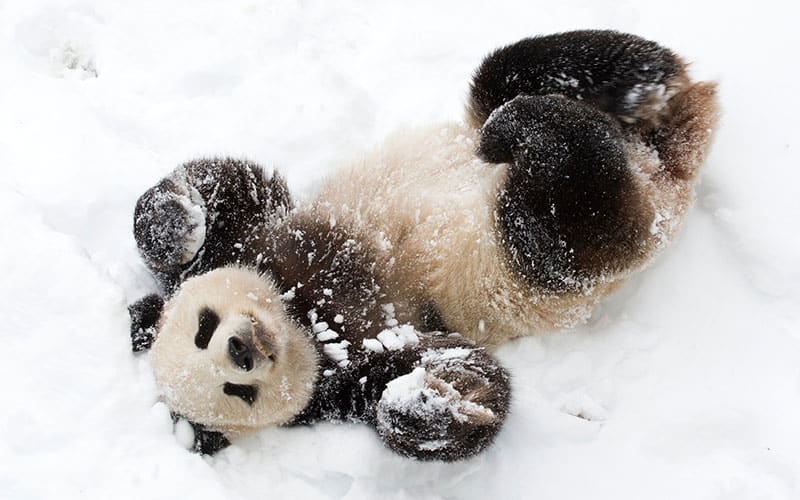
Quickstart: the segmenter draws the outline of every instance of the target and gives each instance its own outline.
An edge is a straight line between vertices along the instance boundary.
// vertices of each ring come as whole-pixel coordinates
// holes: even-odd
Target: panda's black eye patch
[[[198,330],[195,337],[195,345],[202,350],[207,348],[213,334],[220,322],[219,316],[209,308],[203,308],[199,315]]]
[[[224,394],[238,397],[244,401],[249,405],[253,404],[257,395],[257,388],[252,385],[243,385],[226,382],[223,389]]]

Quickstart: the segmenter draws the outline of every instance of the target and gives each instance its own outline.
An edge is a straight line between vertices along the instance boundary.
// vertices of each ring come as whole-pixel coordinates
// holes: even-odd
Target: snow
[[[188,262],[195,256],[202,246],[205,239],[206,230],[205,221],[206,214],[203,206],[194,202],[201,197],[196,189],[192,188],[191,198],[188,196],[181,196],[177,197],[177,201],[184,207],[189,218],[187,225],[192,228],[185,237],[183,246],[185,254],[180,262],[184,263]]]
[[[383,344],[377,339],[366,338],[362,340],[362,344],[363,348],[367,351],[372,352],[382,353],[384,350]]]
[[[455,419],[466,420],[466,416],[460,413],[460,403],[455,396],[459,394],[450,386],[445,394],[427,384],[428,376],[426,369],[422,367],[417,367],[411,372],[395,379],[388,383],[382,395],[378,411],[378,427],[391,426],[390,420],[382,417],[381,411],[382,407],[388,407],[416,415],[432,415],[425,420],[432,421],[437,419],[436,414],[451,413]],[[433,450],[446,446],[449,442],[440,440],[422,441],[420,449]],[[443,387],[446,383],[438,381]]]
[[[377,336],[377,340],[387,349],[391,351],[400,350],[406,345],[401,338],[393,331],[388,329],[380,332]]]
[[[418,393],[426,388],[425,381],[426,369],[422,367],[417,367],[409,373],[395,379],[389,383],[383,393],[382,399],[387,402],[399,402],[416,401]]]
[[[313,325],[312,329],[314,333],[320,333],[325,331],[329,329],[329,326],[327,322],[318,322]]]
[[[325,330],[316,334],[316,338],[321,342],[323,342],[334,339],[339,337],[339,335],[336,331],[332,330]]]
[[[741,3],[568,1],[562,2],[311,2],[234,0],[225,3],[6,0],[0,4],[0,210],[4,239],[0,247],[3,410],[0,414],[0,496],[7,498],[259,498],[426,499],[447,498],[790,499],[800,497],[800,234],[797,71],[789,56],[800,43],[790,2]],[[185,426],[174,425],[157,395],[147,357],[131,355],[126,306],[155,287],[137,254],[131,232],[133,207],[138,196],[180,162],[203,155],[241,155],[285,173],[293,193],[307,198],[337,163],[357,155],[399,127],[461,119],[470,74],[487,51],[526,36],[586,27],[615,28],[656,39],[690,60],[694,77],[719,80],[724,116],[715,147],[705,167],[696,205],[680,235],[650,268],[597,310],[588,324],[568,332],[517,340],[499,349],[499,357],[513,375],[514,399],[510,415],[494,446],[471,461],[451,464],[413,462],[388,452],[367,426],[340,424],[269,430],[240,440],[213,458],[187,452]]]
[[[419,340],[416,329],[412,326],[408,324],[405,324],[396,326],[392,329],[405,346],[411,346],[419,344]]]
[[[323,346],[324,353],[334,361],[341,362],[348,359],[348,349],[350,342],[346,340],[336,343],[328,343]]]
[[[434,350],[430,349],[423,353],[421,360],[423,364],[435,361],[444,361],[450,359],[465,359],[474,351],[471,349],[460,347],[453,348],[439,349]]]
[[[188,450],[192,449],[194,442],[194,431],[188,420],[180,419],[175,424],[174,431],[176,439],[182,446]]]
[[[417,367],[408,374],[398,377],[387,384],[386,388],[382,394],[378,413],[379,427],[392,426],[388,421],[382,421],[380,407],[387,406],[417,415],[435,414],[445,412],[449,414],[458,421],[466,421],[470,419],[494,419],[496,414],[490,409],[466,399],[462,399],[462,395],[451,384],[428,373],[426,367]],[[419,449],[434,450],[448,445],[447,441],[436,440],[423,442]],[[429,421],[437,420],[436,416],[430,416]]]

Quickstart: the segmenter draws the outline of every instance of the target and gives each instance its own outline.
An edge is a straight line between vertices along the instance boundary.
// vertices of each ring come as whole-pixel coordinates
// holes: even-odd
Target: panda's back
[[[384,270],[391,299],[396,302],[399,319],[419,322],[421,315],[434,312],[449,330],[457,331],[484,344],[495,345],[509,338],[572,325],[586,318],[594,301],[590,296],[546,296],[531,288],[510,266],[496,230],[494,217],[497,193],[505,183],[507,165],[485,163],[475,156],[477,131],[464,125],[447,124],[431,128],[396,134],[371,153],[340,170],[329,180],[315,201],[315,210],[327,215],[332,223],[345,224],[373,243],[379,256],[379,266]]]

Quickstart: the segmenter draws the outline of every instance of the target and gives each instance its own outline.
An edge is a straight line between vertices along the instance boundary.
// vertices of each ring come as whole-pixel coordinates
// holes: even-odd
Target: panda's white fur
[[[629,275],[647,264],[656,251],[664,246],[677,228],[692,197],[692,181],[664,178],[657,154],[639,141],[630,140],[625,149],[647,209],[641,216],[650,219],[651,233],[646,245],[647,258],[631,263],[623,272],[606,275],[577,293],[545,293],[528,285],[510,265],[501,247],[495,221],[497,194],[505,183],[508,165],[486,163],[475,156],[479,131],[466,124],[448,123],[425,129],[399,132],[370,154],[336,171],[318,195],[311,208],[319,216],[348,226],[376,248],[380,263],[387,275],[400,320],[417,323],[421,312],[411,304],[432,300],[447,327],[483,345],[493,347],[511,338],[575,326],[587,319],[598,301],[620,286]]]
[[[157,383],[166,402],[173,411],[195,422],[199,422],[231,435],[239,435],[268,426],[286,423],[308,404],[317,376],[317,355],[308,337],[285,313],[281,299],[270,279],[249,270],[236,267],[224,267],[186,281],[172,299],[167,302],[158,327],[159,333],[152,347],[151,359]],[[268,339],[253,338],[256,346],[267,346],[273,359],[263,356],[252,370],[246,371],[236,366],[228,355],[226,343],[231,336],[243,331],[252,331],[252,319],[260,323]],[[206,349],[198,349],[194,343],[200,311],[207,307],[219,315],[220,321]],[[253,385],[258,389],[252,405],[238,398],[224,395],[223,388],[226,383]]]

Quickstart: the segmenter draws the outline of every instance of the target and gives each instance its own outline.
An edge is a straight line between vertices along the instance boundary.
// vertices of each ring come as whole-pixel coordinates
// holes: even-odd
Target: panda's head
[[[286,315],[279,293],[270,279],[246,269],[227,266],[187,280],[165,305],[157,326],[157,333],[152,347],[151,360],[157,384],[165,401],[172,411],[194,422],[229,435],[239,435],[268,426],[285,423],[303,410],[310,400],[317,374],[318,363],[315,350],[308,335]]]

